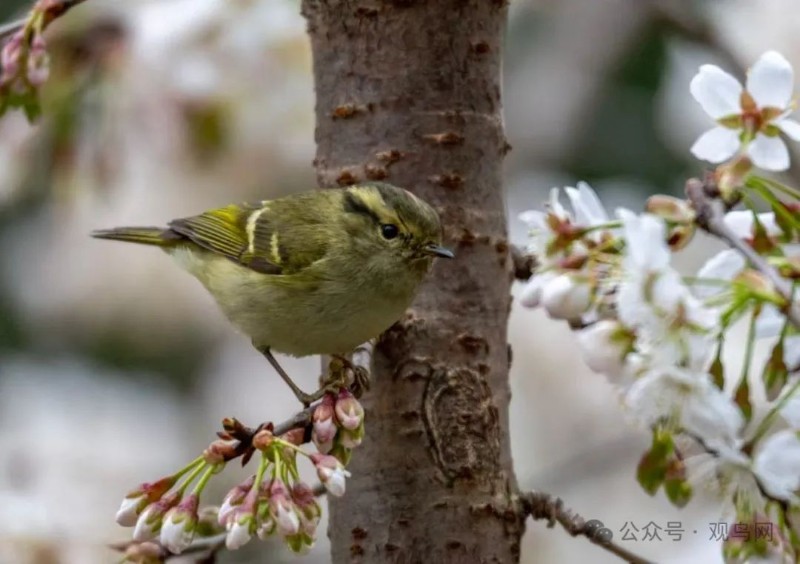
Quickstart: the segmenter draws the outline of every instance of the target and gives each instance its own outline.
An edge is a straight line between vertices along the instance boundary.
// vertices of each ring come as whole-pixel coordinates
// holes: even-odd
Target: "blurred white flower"
[[[590,284],[578,274],[561,274],[551,280],[542,288],[541,301],[544,308],[550,317],[557,319],[571,320],[580,318],[582,314],[588,310],[591,305],[592,291]]]
[[[735,443],[743,422],[741,412],[729,397],[712,383],[706,374],[691,371],[675,366],[659,366],[648,371],[632,384],[625,397],[624,404],[642,421],[652,426],[667,419],[693,435],[699,437],[708,445],[714,448],[720,445],[730,445]]]
[[[621,209],[617,212],[623,223],[623,231],[626,247],[626,253],[623,263],[623,279],[616,294],[616,304],[619,320],[626,326],[635,331],[637,338],[637,347],[642,352],[657,359],[659,363],[680,365],[684,364],[701,369],[709,356],[709,341],[718,322],[718,312],[703,305],[684,284],[679,273],[670,266],[670,251],[666,241],[666,228],[663,220],[650,214],[638,215],[628,210]]]
[[[752,239],[755,227],[755,216],[763,227],[768,236],[773,237],[781,235],[782,231],[776,221],[774,213],[768,212],[755,214],[750,210],[738,210],[729,212],[725,215],[724,220],[725,224],[739,237],[743,239]]]
[[[800,488],[800,438],[796,430],[782,430],[767,438],[761,445],[754,459],[753,470],[765,491],[773,497],[783,500],[794,502],[798,501],[797,493]]]
[[[577,339],[585,362],[593,371],[607,375],[613,378],[623,371],[627,353],[631,350],[632,342],[632,336],[619,322],[612,320],[601,320],[577,332]]]
[[[558,276],[555,272],[549,271],[538,275],[534,275],[526,284],[520,296],[520,302],[524,307],[534,308],[540,305],[544,287],[552,280]]]
[[[745,268],[746,262],[742,255],[737,251],[732,249],[727,249],[716,254],[705,262],[696,275],[699,280],[720,281],[731,282]],[[703,282],[693,285],[693,291],[696,296],[704,299],[718,294],[725,291],[726,287],[714,284],[703,284]]]
[[[789,152],[779,133],[783,133],[795,140],[800,140],[800,123],[787,117],[793,111],[792,96],[794,89],[794,75],[792,66],[782,55],[774,51],[768,51],[761,56],[748,73],[746,87],[742,86],[736,78],[714,65],[702,65],[690,84],[691,94],[719,125],[700,136],[690,150],[697,158],[719,164],[731,158],[743,147],[754,164],[759,168],[776,171],[785,170],[789,167]]]

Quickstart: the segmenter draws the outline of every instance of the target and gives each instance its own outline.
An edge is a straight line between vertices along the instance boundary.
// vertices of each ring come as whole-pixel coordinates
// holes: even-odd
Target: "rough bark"
[[[317,96],[316,164],[320,185],[327,187],[381,179],[412,190],[440,210],[445,226],[445,240],[457,253],[456,261],[439,261],[408,315],[381,338],[375,352],[371,391],[363,397],[367,413],[367,437],[353,456],[348,495],[331,503],[332,562],[495,562],[517,562],[522,525],[513,495],[516,485],[512,467],[508,430],[510,355],[506,339],[512,264],[507,238],[501,164],[507,149],[501,114],[501,53],[506,7],[502,0],[359,0],[303,0],[312,45]]]

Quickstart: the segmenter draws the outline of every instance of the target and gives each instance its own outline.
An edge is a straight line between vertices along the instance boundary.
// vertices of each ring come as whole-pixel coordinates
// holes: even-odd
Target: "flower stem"
[[[756,307],[753,312],[749,326],[744,361],[742,368],[742,373],[740,379],[740,384],[748,378],[752,362],[752,358],[754,349],[755,339],[756,324],[760,308]]]
[[[779,191],[796,199],[800,200],[800,191],[797,190],[774,180],[757,176],[754,176],[749,178],[751,178],[756,180],[770,187],[775,190]]]
[[[199,497],[202,492],[211,478],[217,471],[219,465],[209,465],[194,488],[192,493]]]
[[[183,476],[188,472],[196,467],[198,463],[202,462],[204,459],[203,455],[200,455],[177,472],[171,476],[176,481]]]
[[[189,474],[178,489],[178,493],[182,496],[187,488],[197,477],[203,470],[207,465],[206,461],[201,461]]]
[[[262,454],[256,474],[255,480],[252,487],[257,491],[260,486],[267,468],[269,461],[265,452],[262,452]]]

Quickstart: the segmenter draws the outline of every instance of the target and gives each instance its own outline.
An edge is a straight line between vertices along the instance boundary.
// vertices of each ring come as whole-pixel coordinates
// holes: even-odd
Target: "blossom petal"
[[[690,84],[690,92],[695,99],[712,118],[717,119],[727,116],[741,113],[740,103],[742,87],[738,80],[715,65],[702,65]]]
[[[789,105],[794,88],[794,79],[792,66],[781,54],[775,51],[768,51],[762,55],[749,71],[747,77],[746,88],[759,107],[774,107],[783,109]]]
[[[530,229],[545,229],[547,226],[546,219],[546,215],[544,212],[536,210],[528,210],[519,214],[518,218],[523,222],[527,224]]]
[[[758,133],[755,140],[748,146],[748,153],[755,165],[762,169],[772,171],[783,171],[789,168],[790,163],[788,150],[783,140],[778,137],[769,137],[761,133]]]
[[[670,251],[665,242],[666,232],[664,221],[651,214],[644,214],[638,215],[626,209],[617,209],[617,215],[623,223],[624,238],[628,247],[628,257],[634,268],[647,271],[658,271],[667,267],[670,260]]]
[[[728,249],[718,253],[705,262],[697,274],[697,279],[702,279],[732,281],[745,267],[746,261],[738,251],[732,249]],[[692,286],[695,295],[701,298],[707,298],[716,295],[725,290],[725,288],[717,285],[699,283]]]
[[[520,296],[520,302],[524,307],[535,308],[539,306],[541,301],[542,291],[545,285],[558,275],[552,272],[546,272],[542,274],[534,275],[527,283]]]
[[[774,123],[782,132],[792,139],[796,141],[800,141],[800,122],[789,118],[783,118],[775,121]]]
[[[800,368],[800,335],[785,337],[784,346],[784,362],[787,366],[790,372],[794,372]]]
[[[795,392],[789,397],[784,400],[784,404],[780,412],[781,415],[792,428],[796,430],[800,429],[800,393]],[[799,339],[800,337],[794,337]]]
[[[577,188],[567,187],[565,189],[575,213],[577,224],[583,226],[593,226],[608,222],[608,215],[598,196],[588,183],[582,181],[577,183]]]
[[[724,219],[725,224],[740,238],[747,239],[753,237],[754,223],[754,215],[752,211],[748,210],[739,210],[726,213]],[[780,235],[782,231],[775,220],[775,216],[773,212],[765,212],[757,214],[759,222],[764,229],[767,235],[771,237]]]
[[[797,497],[794,492],[800,489],[800,440],[796,431],[792,430],[781,430],[765,440],[754,460],[753,469],[764,489],[767,493],[776,498],[793,502]]]
[[[713,163],[720,163],[725,161],[732,157],[740,147],[739,131],[719,126],[702,134],[691,147],[690,151],[696,158]]]

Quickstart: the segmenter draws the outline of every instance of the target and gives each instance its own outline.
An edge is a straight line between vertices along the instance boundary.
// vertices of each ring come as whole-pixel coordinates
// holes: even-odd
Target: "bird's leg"
[[[284,381],[290,388],[299,401],[306,407],[323,396],[326,392],[325,387],[312,394],[308,394],[304,392],[295,384],[291,378],[280,365],[272,354],[268,347],[262,347],[254,345],[269,362],[278,373]]]

